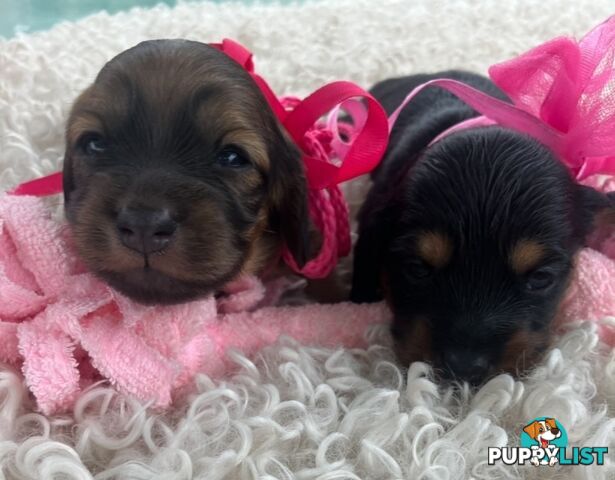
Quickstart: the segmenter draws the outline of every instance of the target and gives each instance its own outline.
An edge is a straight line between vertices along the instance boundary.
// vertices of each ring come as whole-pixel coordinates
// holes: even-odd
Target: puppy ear
[[[545,418],[545,423],[551,428],[556,428],[556,422],[554,418],[547,418],[546,420]]]
[[[300,152],[294,143],[282,129],[278,128],[275,140],[270,148],[271,170],[271,216],[272,228],[280,233],[285,245],[292,254],[299,267],[303,267],[308,260],[310,243],[309,229],[310,225],[308,207],[307,184]]]
[[[538,422],[535,421],[528,425],[523,428],[523,431],[529,435],[532,439],[535,439],[537,435],[538,426]]]
[[[575,217],[576,235],[580,242],[584,243],[587,236],[597,229],[611,225],[615,225],[615,192],[607,194],[602,193],[590,187],[576,184],[575,197]]]

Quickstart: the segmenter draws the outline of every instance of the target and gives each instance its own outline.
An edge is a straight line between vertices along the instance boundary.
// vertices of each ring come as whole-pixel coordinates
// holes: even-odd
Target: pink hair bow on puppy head
[[[537,138],[553,149],[569,167],[578,181],[595,174],[615,175],[615,17],[611,17],[586,35],[581,41],[566,37],[560,37],[545,43],[511,60],[491,67],[489,73],[492,79],[511,99],[516,107],[531,114],[544,125],[530,125],[526,128],[518,128],[519,117],[512,115],[504,124],[512,128],[517,128]]]
[[[497,124],[530,135],[554,151],[579,182],[595,174],[615,175],[615,16],[592,30],[579,42],[571,38],[561,37],[547,42],[511,60],[492,66],[489,73],[494,83],[508,95],[514,104],[502,101],[458,81],[447,79],[431,80],[415,88],[388,119],[391,130],[403,108],[422,90],[431,86],[438,86],[451,92],[482,115],[459,123],[439,135],[433,143],[453,132],[465,128]]]

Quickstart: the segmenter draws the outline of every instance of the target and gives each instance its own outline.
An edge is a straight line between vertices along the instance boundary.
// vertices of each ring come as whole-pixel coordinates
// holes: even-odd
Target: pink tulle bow
[[[615,175],[615,77],[615,17],[611,17],[589,33],[579,42],[571,38],[561,37],[547,42],[511,60],[493,66],[488,70],[492,79],[512,100],[513,104],[497,99],[462,82],[444,78],[427,81],[412,90],[389,118],[389,128],[392,129],[401,111],[424,89],[435,86],[448,90],[483,115],[462,122],[445,131],[433,141],[438,140],[455,131],[466,128],[496,124],[525,133],[535,138],[554,151],[579,182],[596,174]]]
[[[611,17],[590,32],[579,41],[566,37],[560,37],[545,43],[511,60],[492,66],[489,70],[490,77],[511,99],[518,108],[530,113],[551,128],[549,143],[569,166],[577,179],[581,180],[597,173],[615,175],[615,17]],[[528,134],[536,134],[533,128]]]

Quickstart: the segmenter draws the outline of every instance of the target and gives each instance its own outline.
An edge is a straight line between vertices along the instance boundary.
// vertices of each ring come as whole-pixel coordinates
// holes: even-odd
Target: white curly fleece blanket
[[[366,351],[335,351],[298,345],[287,338],[250,361],[236,354],[237,375],[220,382],[198,377],[198,392],[188,403],[160,416],[100,385],[82,396],[72,415],[49,418],[34,413],[18,375],[0,366],[0,479],[319,479],[323,480],[384,479],[615,478],[615,354],[599,343],[592,326],[580,325],[560,339],[541,365],[522,382],[503,375],[492,380],[476,394],[452,395],[431,382],[429,367],[415,363],[408,373],[395,367],[385,331],[373,331],[373,347]],[[613,0],[441,0],[331,0],[300,5],[182,4],[173,9],[136,10],[111,16],[101,13],[78,22],[61,24],[49,31],[0,42],[0,187],[4,188],[59,168],[63,147],[63,125],[72,100],[89,83],[106,60],[145,38],[178,37],[215,42],[226,36],[236,39],[256,53],[257,68],[279,93],[305,94],[329,80],[348,78],[366,86],[388,76],[457,67],[484,72],[489,64],[506,59],[558,34],[580,35],[613,12]],[[519,446],[520,428],[536,416],[555,416],[567,429],[571,445],[610,447],[604,467],[516,467],[486,464],[488,446]]]

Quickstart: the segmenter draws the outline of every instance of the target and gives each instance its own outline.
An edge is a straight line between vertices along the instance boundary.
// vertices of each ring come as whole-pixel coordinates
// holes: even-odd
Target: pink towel
[[[615,316],[615,226],[605,226],[592,234],[589,240],[590,248],[585,249],[580,252],[569,290],[563,303],[561,313],[557,321],[559,325],[564,325],[569,322],[583,320],[590,320],[594,321]],[[615,191],[615,178],[594,176],[582,182],[587,185],[607,193]],[[599,328],[602,339],[610,345],[615,346],[615,318],[609,323],[600,323]]]
[[[382,305],[361,306],[345,303],[334,305],[312,305],[297,307],[272,307],[285,287],[283,278],[265,285],[255,278],[241,278],[226,287],[227,295],[216,300],[212,297],[182,305],[158,307],[141,306],[122,296],[84,270],[72,252],[65,228],[53,221],[43,201],[36,198],[5,195],[0,198],[0,360],[21,367],[27,384],[34,395],[41,411],[46,414],[69,409],[82,389],[100,379],[107,379],[119,390],[160,407],[170,405],[174,395],[190,382],[197,370],[218,376],[226,370],[225,351],[234,346],[248,355],[286,334],[302,342],[326,346],[362,346],[367,325],[388,321],[390,314]]]
[[[225,351],[229,348],[236,348],[249,355],[285,334],[305,343],[326,346],[364,347],[366,326],[390,321],[390,313],[382,304],[368,305],[339,304],[290,307],[272,307],[285,287],[284,279],[264,285],[257,278],[241,278],[227,286],[226,295],[218,299],[212,297],[183,305],[150,307],[139,305],[117,293],[85,271],[73,253],[64,227],[53,221],[43,201],[36,198],[5,195],[0,198],[0,360],[21,367],[27,384],[44,414],[70,409],[81,390],[99,379],[106,379],[119,390],[160,407],[168,406],[176,394],[188,385],[197,371],[219,376],[226,371]],[[615,314],[615,261],[597,251],[586,248],[581,254],[562,320],[596,319]],[[606,340],[615,343],[615,335],[604,326],[603,334]],[[611,245],[609,237],[602,236],[600,242]]]

